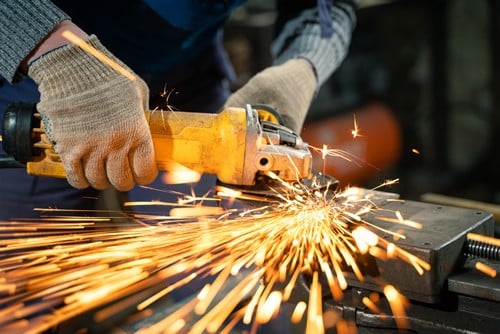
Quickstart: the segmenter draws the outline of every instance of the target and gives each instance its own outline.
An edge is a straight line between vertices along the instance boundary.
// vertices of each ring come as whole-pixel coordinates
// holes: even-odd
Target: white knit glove
[[[135,183],[144,184],[152,182],[157,174],[153,145],[149,128],[144,112],[148,107],[148,87],[138,76],[131,80],[73,44],[68,44],[44,55],[30,64],[28,73],[38,85],[41,97],[37,107],[43,118],[48,137],[55,145],[55,149],[60,155],[70,184],[77,188],[93,187],[97,189],[104,189],[110,184],[120,191],[130,190]],[[90,36],[88,43],[132,73],[130,69],[111,54],[99,41],[95,36]]]
[[[266,104],[275,108],[278,113],[282,116],[285,126],[299,133],[301,130],[317,86],[317,81],[311,65],[306,59],[297,58],[289,60],[281,65],[269,67],[253,76],[244,86],[231,95],[225,104],[226,107],[243,107],[247,104]]]

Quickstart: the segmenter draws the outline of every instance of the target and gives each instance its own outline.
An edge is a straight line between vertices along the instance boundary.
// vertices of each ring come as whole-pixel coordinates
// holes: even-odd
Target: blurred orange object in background
[[[371,103],[355,109],[329,118],[307,122],[301,134],[302,139],[310,145],[320,150],[326,144],[328,150],[334,149],[346,152],[354,158],[349,161],[337,156],[327,156],[324,162],[321,153],[312,150],[313,158],[313,168],[323,172],[338,179],[341,185],[360,185],[376,175],[392,167],[398,162],[402,147],[402,138],[400,125],[390,109],[385,105],[378,103]]]

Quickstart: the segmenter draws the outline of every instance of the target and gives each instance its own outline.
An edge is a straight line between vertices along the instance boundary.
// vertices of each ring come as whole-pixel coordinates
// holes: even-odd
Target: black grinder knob
[[[9,105],[4,113],[2,127],[2,143],[4,151],[13,157],[18,162],[23,164],[32,160],[34,154],[35,154],[33,146],[34,143],[33,128],[40,126],[40,120],[35,117],[36,109],[36,104],[34,103],[17,102]]]

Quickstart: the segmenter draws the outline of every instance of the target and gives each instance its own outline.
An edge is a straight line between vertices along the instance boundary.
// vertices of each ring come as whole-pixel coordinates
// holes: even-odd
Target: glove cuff
[[[74,44],[68,44],[55,49],[41,56],[30,63],[28,71],[29,76],[39,85],[40,91],[45,93],[47,97],[61,99],[69,96],[77,92],[90,91],[101,84],[108,83],[115,78],[120,81],[128,79],[106,64],[78,46]],[[115,57],[103,46],[95,35],[91,35],[87,41],[88,44],[131,73],[133,73],[129,68]]]

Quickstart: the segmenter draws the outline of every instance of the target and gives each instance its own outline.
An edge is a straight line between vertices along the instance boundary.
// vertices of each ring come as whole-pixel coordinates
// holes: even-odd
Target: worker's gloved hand
[[[230,96],[225,105],[227,107],[243,107],[247,104],[266,104],[274,108],[282,117],[286,127],[300,133],[317,86],[317,81],[311,64],[305,59],[298,58],[289,60],[282,65],[274,66],[267,68],[253,76],[245,85]]]
[[[29,66],[28,73],[39,86],[41,97],[37,107],[42,116],[48,137],[55,145],[55,149],[60,155],[70,184],[77,188],[93,187],[97,189],[105,189],[110,183],[118,190],[125,191],[133,187],[134,183],[145,184],[152,182],[157,174],[153,143],[144,111],[148,106],[149,91],[147,85],[138,77],[134,75],[133,81],[75,45],[69,44],[53,50],[33,61]],[[134,73],[108,51],[95,36],[91,36],[87,42],[128,71]]]

